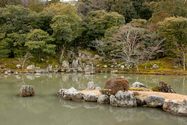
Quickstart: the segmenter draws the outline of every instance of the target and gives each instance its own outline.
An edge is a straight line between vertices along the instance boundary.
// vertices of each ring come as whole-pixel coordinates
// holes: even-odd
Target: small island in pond
[[[93,82],[88,82],[86,90],[80,91],[79,91],[72,87],[73,88],[67,89],[60,89],[57,94],[60,97],[67,100],[72,100],[76,102],[96,102],[99,104],[109,104],[113,106],[120,107],[135,107],[139,106],[144,107],[161,108],[165,111],[176,115],[187,116],[187,97],[186,95],[176,94],[176,92],[172,89],[170,85],[165,83],[162,81],[158,83],[158,85],[152,88],[148,89],[144,84],[137,82],[136,81],[133,85],[132,83],[132,88],[129,88],[129,83],[126,79],[120,78],[113,78],[106,81],[104,89],[99,88],[101,87],[95,87]],[[158,92],[153,91],[156,87]]]

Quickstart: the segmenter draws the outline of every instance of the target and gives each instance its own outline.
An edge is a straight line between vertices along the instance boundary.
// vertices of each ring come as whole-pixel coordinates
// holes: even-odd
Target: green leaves
[[[187,44],[186,42],[187,38],[187,18],[181,17],[170,17],[158,23],[159,30],[160,34],[165,35],[163,36],[167,38],[167,47],[170,48],[173,46],[173,42],[177,42],[179,44]]]
[[[53,36],[56,37],[57,40],[61,41],[65,41],[70,42],[72,41],[72,36],[73,38],[72,33],[73,33],[71,27],[71,25],[68,21],[68,20],[67,16],[61,15],[57,15],[59,16],[55,16],[52,21],[55,23],[51,24],[51,28],[53,29]]]
[[[20,6],[8,5],[10,6],[6,6],[6,8],[0,8],[0,18],[4,20],[3,22],[4,22],[2,26],[0,28],[0,32],[7,33],[14,33],[12,32],[22,33],[29,32],[30,28],[29,25],[29,21],[27,17],[31,12],[29,9],[22,7],[24,6]]]
[[[105,11],[101,10],[97,11],[93,11],[91,12],[87,15],[87,19],[86,19],[88,31],[87,33],[92,40],[95,40],[96,38],[101,39],[103,37],[104,37],[105,30],[114,26],[119,26],[124,24],[125,22],[124,17],[121,15],[115,12],[107,13]]]
[[[54,55],[55,53],[55,47],[57,46],[50,44],[47,43],[51,43],[53,40],[51,36],[46,32],[39,29],[36,29],[32,31],[28,34],[26,44],[25,42],[25,46],[27,46],[30,51],[34,53],[38,53],[39,60],[40,62],[40,56],[42,53],[46,53]]]

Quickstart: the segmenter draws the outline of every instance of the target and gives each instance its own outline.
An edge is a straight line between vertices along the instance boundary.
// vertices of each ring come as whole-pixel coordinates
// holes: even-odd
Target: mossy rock
[[[154,92],[155,91],[159,92],[159,90],[158,85],[155,86],[151,88]]]
[[[100,90],[101,93],[105,95],[109,95],[109,91],[111,90],[108,89],[104,89]]]
[[[128,91],[129,87],[129,83],[126,79],[118,77],[117,78],[113,78],[106,81],[105,86],[104,88],[107,89],[111,90],[108,92],[112,95],[115,95],[119,90],[124,91]]]

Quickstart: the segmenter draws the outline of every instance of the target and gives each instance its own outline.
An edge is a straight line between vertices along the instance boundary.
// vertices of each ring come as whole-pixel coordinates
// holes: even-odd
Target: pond
[[[83,103],[79,103],[67,100],[64,100],[56,96],[57,91],[61,88],[67,88],[74,87],[79,90],[83,90],[86,88],[87,82],[92,81],[94,82],[96,86],[103,88],[105,83],[109,78],[118,77],[122,77],[128,80],[131,85],[136,81],[141,82],[150,87],[155,86],[158,82],[162,80],[171,85],[177,93],[183,94],[187,95],[187,76],[182,76],[142,75],[138,75],[120,74],[116,75],[104,74],[89,75],[79,74],[44,74],[40,76],[30,75],[16,75],[18,76],[11,75],[5,76],[1,74],[0,77],[0,125],[61,125],[125,125],[136,125],[134,124],[143,125],[175,125],[177,124],[182,125],[186,125],[187,121],[187,117],[176,116],[168,113],[156,108],[142,108],[138,107],[134,108],[125,108],[113,107],[108,104],[100,105],[96,103],[87,102]],[[25,84],[28,85],[32,85],[35,87],[36,95],[33,97],[26,98],[17,96],[19,92],[20,87]]]

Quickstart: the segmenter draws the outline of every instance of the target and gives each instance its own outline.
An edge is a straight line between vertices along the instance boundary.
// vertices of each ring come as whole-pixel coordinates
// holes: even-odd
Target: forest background
[[[70,50],[78,51],[78,49],[82,49],[89,48],[100,56],[104,57],[104,61],[115,59],[124,63],[127,69],[134,67],[138,70],[138,66],[143,64],[143,68],[146,69],[149,67],[149,62],[160,59],[172,59],[172,67],[176,65],[186,70],[187,44],[187,0],[83,0],[64,2],[60,2],[60,0],[43,1],[39,0],[0,0],[0,58],[4,60],[15,58],[26,62],[26,59],[33,58],[37,62],[42,62],[42,59],[51,58],[57,59],[60,65],[64,59],[68,60],[67,51]]]

